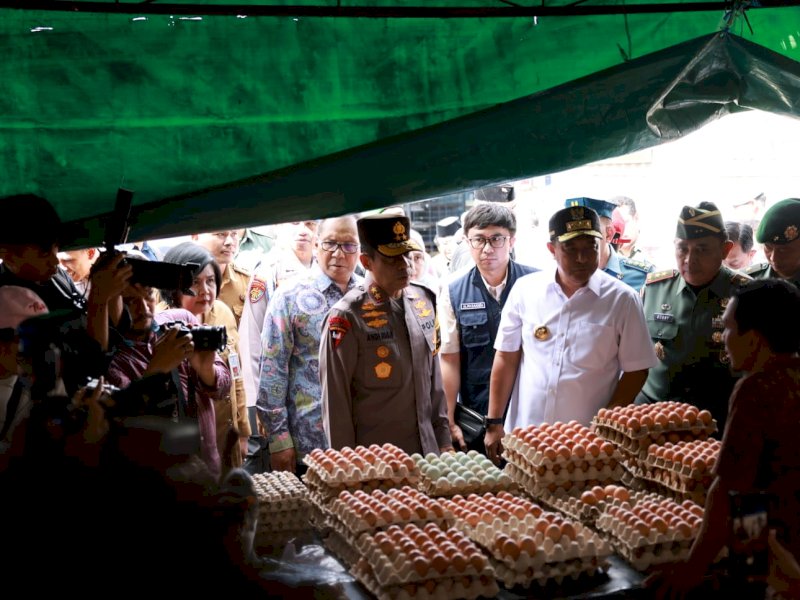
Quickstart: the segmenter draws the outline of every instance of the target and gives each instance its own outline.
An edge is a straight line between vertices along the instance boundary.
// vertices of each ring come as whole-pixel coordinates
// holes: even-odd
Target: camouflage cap
[[[711,202],[702,202],[697,206],[684,206],[680,214],[676,231],[676,238],[687,240],[709,236],[713,236],[727,239],[723,218],[719,210],[715,204]]]
[[[366,244],[374,248],[381,254],[388,257],[394,257],[412,251],[423,250],[410,236],[411,229],[408,217],[389,214],[382,214],[362,218],[357,221],[359,238],[362,244]]]
[[[602,239],[606,236],[601,233],[601,227],[598,214],[590,208],[579,206],[562,209],[556,212],[549,221],[549,236],[551,241],[565,242],[581,235],[588,235]]]
[[[778,202],[766,211],[757,229],[756,238],[759,243],[786,244],[798,239],[800,235],[800,199],[790,198]]]
[[[612,219],[612,214],[617,205],[609,201],[596,199],[585,197],[578,197],[565,200],[565,207],[583,206],[592,209],[601,217]]]

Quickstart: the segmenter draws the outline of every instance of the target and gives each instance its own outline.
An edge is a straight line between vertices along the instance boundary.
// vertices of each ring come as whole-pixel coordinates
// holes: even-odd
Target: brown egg
[[[587,454],[592,457],[596,458],[600,455],[601,449],[600,445],[594,442],[587,445]]]
[[[703,425],[707,426],[711,424],[713,418],[711,414],[708,410],[701,410],[698,414],[697,419],[703,423]]]
[[[561,531],[561,537],[567,540],[575,540],[577,536],[577,532],[573,524],[568,522],[563,522],[560,527]]]
[[[545,537],[550,539],[554,542],[557,542],[561,539],[562,531],[561,527],[555,523],[549,525],[545,531]]]

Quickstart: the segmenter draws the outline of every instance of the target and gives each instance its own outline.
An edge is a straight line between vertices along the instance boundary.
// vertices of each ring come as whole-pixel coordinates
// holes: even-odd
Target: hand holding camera
[[[146,375],[154,373],[168,373],[179,366],[183,360],[190,357],[194,351],[194,345],[191,335],[182,334],[180,326],[176,326],[166,329],[166,334],[159,336],[155,342],[154,352],[149,365],[145,373]]]

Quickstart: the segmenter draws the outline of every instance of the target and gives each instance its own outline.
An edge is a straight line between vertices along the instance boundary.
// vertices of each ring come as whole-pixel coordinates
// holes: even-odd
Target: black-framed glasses
[[[505,245],[506,241],[511,236],[495,235],[487,238],[483,237],[467,238],[472,248],[477,249],[483,249],[487,243],[493,248],[501,248]]]
[[[339,247],[346,254],[353,254],[359,251],[359,244],[351,242],[340,243],[333,241],[321,241],[320,245],[322,249],[333,254]]]

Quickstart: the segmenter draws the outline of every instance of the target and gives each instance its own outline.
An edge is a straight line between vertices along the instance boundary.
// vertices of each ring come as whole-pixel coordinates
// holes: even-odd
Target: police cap
[[[757,229],[756,238],[759,243],[786,244],[796,240],[800,234],[800,199],[790,198],[778,202],[766,211]]]
[[[394,257],[412,251],[420,251],[424,250],[411,237],[410,221],[407,217],[389,214],[380,214],[362,218],[357,221],[358,231],[360,242],[374,248],[381,254],[388,257]]]
[[[676,232],[676,238],[687,240],[710,236],[727,239],[723,218],[717,206],[711,202],[702,202],[697,206],[683,206],[678,221]]]
[[[601,227],[598,214],[593,209],[582,206],[575,206],[562,209],[556,212],[549,221],[549,234],[551,241],[565,242],[581,235],[587,235],[603,239],[605,235],[601,234]]]

